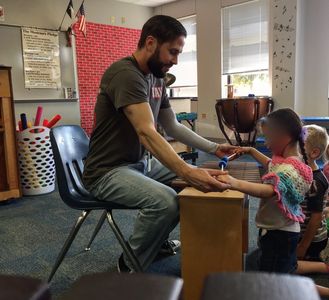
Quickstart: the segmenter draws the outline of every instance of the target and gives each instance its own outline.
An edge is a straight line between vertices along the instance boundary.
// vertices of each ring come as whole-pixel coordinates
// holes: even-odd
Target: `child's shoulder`
[[[270,164],[270,168],[273,171],[277,170],[281,172],[287,173],[291,175],[293,175],[293,174],[302,176],[305,180],[306,182],[311,183],[313,179],[313,173],[311,168],[303,162],[297,157],[293,157],[293,156],[285,158],[286,157],[278,156],[273,156],[271,161]]]

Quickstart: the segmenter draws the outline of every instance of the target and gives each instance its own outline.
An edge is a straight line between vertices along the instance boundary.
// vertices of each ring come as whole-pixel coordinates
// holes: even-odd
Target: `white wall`
[[[198,70],[198,112],[199,114],[198,131],[201,135],[209,137],[219,137],[221,136],[216,115],[215,108],[216,99],[219,99],[221,95],[221,10],[220,1],[216,0],[207,0],[209,1],[196,0],[197,22],[197,48]]]
[[[0,0],[0,5],[4,7],[5,13],[5,21],[0,23],[0,27],[2,24],[24,26],[30,26],[57,30],[61,22],[69,1],[70,0]],[[153,9],[151,8],[110,0],[85,0],[84,4],[87,21],[124,27],[141,29],[146,20],[153,15]],[[47,98],[47,92],[33,89],[33,93],[38,95],[38,97],[31,96],[31,97],[21,96],[31,92],[24,89],[23,93],[15,88],[15,81],[14,84],[14,99],[24,99],[29,98],[31,101],[22,101],[15,103],[16,118],[20,113],[25,112],[31,119],[35,114],[36,109],[39,104],[44,107],[45,117],[50,118],[59,112],[62,116],[61,124],[80,124],[80,111],[79,102],[73,101],[66,101],[46,100],[42,102],[38,101],[32,102],[36,99],[43,99]],[[18,45],[16,49],[5,49],[6,45],[0,44],[0,64],[4,64],[14,66],[17,61],[22,64],[21,60],[20,37],[15,35],[17,39],[13,45]],[[62,30],[66,30],[71,22],[67,14],[63,22]],[[73,5],[76,13],[82,1],[82,0],[73,0]],[[13,51],[1,61],[1,48],[6,55],[6,51]],[[15,63],[11,62],[9,58],[13,56],[17,51],[18,58]],[[67,86],[74,87],[73,83],[65,84],[67,77],[62,77],[63,86]],[[68,55],[72,55],[72,48],[64,48]],[[72,82],[73,73],[73,69],[68,75]],[[58,98],[62,98],[62,91],[58,91]],[[17,28],[9,27],[5,28],[9,30],[17,30]],[[56,99],[56,97],[52,97],[48,94],[48,98]],[[62,62],[64,61],[62,56]]]
[[[178,1],[169,3],[155,8],[154,10],[154,14],[162,14],[171,16],[177,18],[179,18],[196,14],[196,0],[180,0]]]
[[[270,26],[269,35],[270,57],[270,77],[272,85],[272,93],[277,108],[282,107],[291,107],[304,116],[326,116],[328,112],[329,58],[329,36],[327,32],[329,25],[329,0],[270,0]],[[215,99],[221,96],[221,15],[220,8],[245,2],[250,0],[180,0],[155,8],[154,13],[170,15],[177,18],[197,14],[197,47],[198,69],[198,112],[199,118],[197,126],[197,131],[204,136],[215,138],[222,137],[219,131],[214,109]],[[296,31],[290,32],[274,30],[275,23],[289,25]],[[279,72],[283,82],[281,91],[281,80],[278,87],[274,77],[281,67],[289,67],[289,72]],[[283,60],[273,58],[273,52],[279,50],[282,44],[285,48]],[[285,5],[287,9],[286,15],[282,15],[281,10]],[[287,55],[292,52],[291,59],[287,59]],[[278,37],[280,43],[275,43]],[[288,81],[291,75],[292,81]]]
[[[197,132],[202,135],[208,137],[217,138],[222,137],[218,125],[215,109],[216,99],[220,98],[221,92],[221,10],[221,0],[181,0],[155,8],[155,14],[163,14],[170,15],[177,18],[196,14],[197,18],[197,49],[198,71],[198,113]]]
[[[296,63],[296,79],[295,102],[296,109],[301,115],[308,116],[328,116],[328,94],[329,72],[329,37],[328,33],[329,25],[329,0],[297,0],[297,40]]]
[[[155,8],[154,13],[170,15],[176,18],[183,17],[196,14],[197,18],[197,49],[198,71],[198,113],[197,132],[204,136],[212,138],[222,138],[223,136],[220,131],[215,110],[216,99],[221,98],[221,7],[245,2],[250,0],[179,0],[179,1],[163,5]]]
[[[272,96],[275,102],[275,108],[288,107],[294,108],[295,104],[295,63],[296,41],[296,10],[297,0],[270,0],[269,3],[269,42],[270,48],[269,52],[270,62],[270,74],[272,89]]]
[[[0,24],[14,24],[28,26],[43,27],[49,29],[58,29],[69,1],[70,0],[1,0],[0,5],[4,7],[5,11],[5,22],[0,22]],[[147,19],[152,16],[153,12],[152,8],[111,0],[85,0],[84,5],[87,21],[104,24],[108,24],[125,27],[140,29]],[[72,0],[75,11],[76,13],[83,0]],[[63,25],[63,29],[66,30],[70,21],[69,17],[66,15]],[[124,17],[124,22],[122,22],[122,17]]]

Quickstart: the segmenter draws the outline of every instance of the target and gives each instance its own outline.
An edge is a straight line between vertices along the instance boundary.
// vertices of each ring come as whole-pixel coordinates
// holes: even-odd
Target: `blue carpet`
[[[80,213],[66,206],[60,198],[57,191],[47,195],[26,197],[0,204],[0,273],[7,274],[25,275],[46,280],[58,254],[70,230]],[[108,225],[104,224],[96,238],[89,252],[83,251],[100,216],[100,212],[92,212],[83,225],[66,257],[55,275],[51,284],[51,290],[55,300],[82,274],[108,271],[115,272],[117,260],[122,251]],[[148,272],[172,275],[180,275],[180,254],[160,259],[153,263]],[[118,211],[113,214],[124,234],[127,238],[132,231],[136,211]],[[251,199],[250,204],[249,237],[250,250],[256,249],[257,230],[254,223],[254,219],[258,204],[257,199]],[[198,164],[208,160],[214,160],[213,156],[200,153]],[[329,286],[327,275],[316,277],[320,283]],[[172,233],[171,238],[179,239],[179,226]],[[250,158],[239,158],[245,160]]]

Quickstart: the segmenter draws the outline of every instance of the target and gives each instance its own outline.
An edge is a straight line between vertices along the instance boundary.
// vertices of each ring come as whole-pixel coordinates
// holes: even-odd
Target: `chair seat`
[[[110,299],[133,300],[175,300],[179,299],[182,287],[182,280],[178,278],[147,274],[133,274],[101,273],[100,273],[83,276],[76,281],[61,300],[74,300],[72,299],[87,300],[94,299],[101,300]]]

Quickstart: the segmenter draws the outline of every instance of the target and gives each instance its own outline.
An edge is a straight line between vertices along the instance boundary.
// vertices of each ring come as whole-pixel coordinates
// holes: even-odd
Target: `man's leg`
[[[173,179],[174,180],[177,176],[177,175],[163,165],[159,160],[154,157],[152,157],[150,161],[151,165],[150,171],[146,171],[146,176],[147,176],[153,179],[166,185],[170,185]]]
[[[177,177],[177,175],[163,165],[159,160],[154,157],[153,156],[150,162],[151,162],[151,170],[146,172],[146,176],[147,176],[159,182],[168,186],[170,186],[172,181]],[[176,219],[172,223],[170,232],[175,229],[175,228],[179,222],[179,214],[178,214]],[[169,237],[169,233],[168,235],[167,239]]]
[[[144,270],[146,270],[158,253],[162,244],[172,230],[173,223],[177,220],[179,213],[178,208],[177,195],[175,191],[169,187],[146,176],[142,173],[131,167],[119,167],[109,172],[101,179],[96,184],[91,191],[93,195],[101,200],[109,201],[122,204],[128,207],[136,207],[140,208],[135,224],[133,233],[129,240],[130,245],[138,258]],[[129,261],[125,258],[125,262],[129,265]]]

